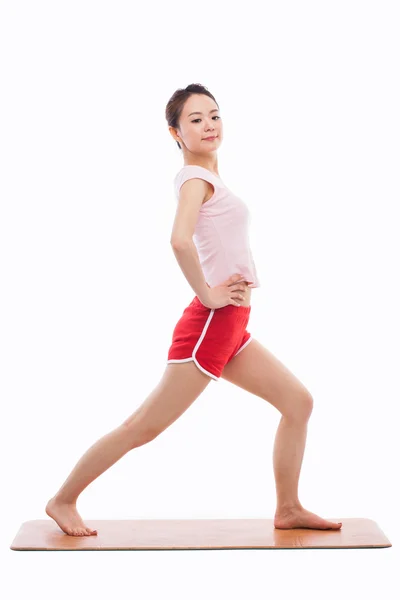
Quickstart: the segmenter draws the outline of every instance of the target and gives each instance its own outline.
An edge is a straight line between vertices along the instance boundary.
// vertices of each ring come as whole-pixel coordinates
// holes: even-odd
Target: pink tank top
[[[247,281],[251,288],[260,287],[260,282],[258,278],[249,242],[249,234],[248,230],[250,214],[246,204],[226,187],[220,178],[204,167],[193,165],[183,167],[177,174],[174,180],[176,196],[178,201],[180,188],[185,181],[194,178],[204,179],[214,186],[214,195],[201,206],[193,237],[193,241],[197,250],[202,269],[206,282],[211,288],[223,283],[231,276],[237,273],[245,275],[241,281]]]

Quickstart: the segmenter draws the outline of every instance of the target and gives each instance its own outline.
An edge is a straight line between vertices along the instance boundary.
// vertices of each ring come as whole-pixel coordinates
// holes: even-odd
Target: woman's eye
[[[196,122],[202,120],[199,118],[194,120],[191,122]],[[220,117],[216,115],[216,116],[213,117],[213,119],[220,119]]]

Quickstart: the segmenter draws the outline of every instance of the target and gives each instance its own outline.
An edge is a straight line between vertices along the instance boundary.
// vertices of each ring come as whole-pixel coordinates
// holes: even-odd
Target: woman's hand
[[[237,306],[241,306],[241,304],[234,299],[239,299],[244,300],[244,296],[240,292],[246,289],[243,283],[239,285],[238,281],[243,280],[243,275],[236,274],[227,279],[224,283],[209,289],[208,296],[202,304],[208,308],[214,309],[221,308],[230,304]]]

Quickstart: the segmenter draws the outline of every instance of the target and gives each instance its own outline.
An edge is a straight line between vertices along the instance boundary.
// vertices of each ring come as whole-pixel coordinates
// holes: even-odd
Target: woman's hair
[[[219,106],[214,97],[208,89],[200,84],[190,84],[184,89],[180,89],[176,90],[168,102],[165,113],[166,118],[168,125],[177,129],[179,125],[179,122],[184,105],[187,99],[193,94],[203,94],[208,96],[214,100],[219,108]],[[177,140],[177,144],[180,150],[182,148]]]

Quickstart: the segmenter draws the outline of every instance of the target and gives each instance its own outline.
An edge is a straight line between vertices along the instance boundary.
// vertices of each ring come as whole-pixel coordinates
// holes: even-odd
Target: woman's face
[[[223,131],[222,122],[217,104],[209,96],[202,94],[192,94],[187,100],[182,111],[177,132],[174,130],[175,135],[178,134],[177,140],[180,144],[184,153],[189,153],[197,155],[206,156],[216,152],[220,145],[223,137]],[[218,136],[212,141],[206,139],[206,138],[212,136]]]

